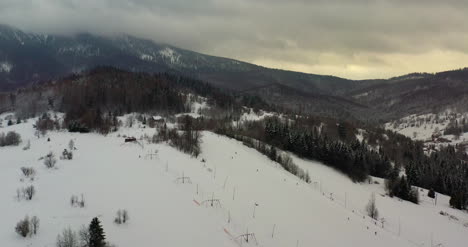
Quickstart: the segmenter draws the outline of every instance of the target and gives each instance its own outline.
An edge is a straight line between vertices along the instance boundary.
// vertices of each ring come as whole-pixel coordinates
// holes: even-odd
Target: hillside
[[[411,115],[395,121],[391,122],[385,124],[385,128],[404,135],[415,140],[424,142],[425,150],[429,153],[433,151],[449,145],[455,145],[468,152],[468,130],[466,122],[468,116],[467,112],[463,114],[450,111],[446,111],[436,114]]]
[[[369,105],[379,112],[382,119],[389,120],[396,120],[414,114],[436,114],[451,110],[460,113],[464,113],[468,112],[467,104],[468,100],[468,69],[463,69],[443,72],[432,74],[415,74],[389,79],[376,84],[349,92],[348,95],[363,105]]]
[[[421,206],[380,195],[384,193],[382,180],[375,179],[379,184],[353,183],[346,177],[334,170],[317,163],[294,157],[294,162],[310,172],[312,180],[309,185],[288,173],[266,157],[237,141],[208,132],[202,132],[201,155],[197,158],[190,157],[165,144],[151,144],[140,138],[146,135],[152,136],[156,130],[136,121],[129,128],[127,118],[122,116],[121,121],[127,124],[117,131],[108,135],[71,133],[60,131],[51,131],[37,139],[33,126],[34,120],[1,128],[1,132],[13,130],[19,132],[24,142],[20,146],[0,148],[0,155],[4,161],[0,173],[1,178],[0,195],[5,203],[0,204],[1,212],[7,212],[0,228],[0,245],[5,246],[54,246],[57,235],[67,226],[77,230],[96,216],[101,219],[109,241],[119,246],[129,246],[136,242],[143,246],[163,245],[168,246],[237,246],[241,243],[231,240],[246,232],[254,233],[259,246],[345,246],[351,242],[356,246],[424,246],[441,244],[441,246],[461,246],[466,242],[468,217],[465,213],[448,207],[448,197],[439,194],[436,207],[431,199],[423,196]],[[40,227],[37,235],[23,239],[14,233],[13,226],[26,215],[40,217]],[[51,151],[58,155],[65,149],[73,138],[76,149],[72,160],[58,160],[56,169],[47,169],[38,158]],[[377,204],[381,217],[385,219],[384,226],[363,215],[368,199],[374,191],[377,196]],[[38,191],[31,201],[15,199],[15,189],[33,184]],[[128,209],[130,221],[122,226],[112,222],[118,209]],[[70,207],[70,196],[83,194],[87,205],[83,208]],[[33,182],[23,177],[19,168],[24,166],[34,167],[37,172]],[[136,137],[142,145],[124,142],[124,135]],[[209,199],[219,199],[220,205],[210,206]],[[189,177],[191,183],[178,181],[181,176]],[[23,146],[30,140],[30,149],[23,151]],[[256,246],[251,238],[249,245],[244,242],[241,246]],[[439,215],[440,211],[447,212],[447,216]]]

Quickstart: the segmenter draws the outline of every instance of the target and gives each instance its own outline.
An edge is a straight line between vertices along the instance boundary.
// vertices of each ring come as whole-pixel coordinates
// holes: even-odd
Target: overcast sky
[[[468,0],[462,0],[0,0],[0,23],[12,25],[27,31],[44,32],[59,34],[70,34],[78,32],[89,32],[103,34],[125,33],[212,55],[228,57],[270,67],[321,74],[330,74],[353,79],[374,78],[384,78],[414,72],[433,72],[468,67]]]

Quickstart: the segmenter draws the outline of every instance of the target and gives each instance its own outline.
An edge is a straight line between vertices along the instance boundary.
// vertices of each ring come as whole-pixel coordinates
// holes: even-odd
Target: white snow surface
[[[239,122],[251,121],[255,121],[262,120],[267,117],[278,116],[282,117],[276,113],[272,112],[268,112],[261,110],[260,110],[257,112],[256,112],[251,108],[244,107],[245,112],[240,116]]]
[[[122,135],[139,137],[153,134],[156,130],[149,128],[140,128],[141,124],[134,124],[132,128],[121,128],[118,132],[107,135],[60,132],[49,132],[46,137],[36,138],[31,119],[26,123],[0,128],[0,133],[14,130],[21,134],[23,142],[19,147],[0,147],[0,210],[2,214],[0,226],[0,246],[55,246],[56,237],[66,226],[76,230],[96,216],[101,219],[108,240],[118,246],[180,246],[216,247],[221,246],[240,246],[230,236],[238,236],[248,231],[254,233],[259,246],[360,246],[364,247],[383,246],[430,246],[431,240],[434,246],[440,243],[444,246],[465,246],[468,240],[467,213],[448,208],[448,197],[439,194],[437,206],[421,192],[422,204],[418,205],[383,196],[383,181],[376,179],[381,184],[356,184],[336,171],[319,163],[305,160],[293,156],[295,163],[308,170],[313,181],[308,185],[285,171],[265,156],[237,141],[208,132],[203,132],[202,153],[198,159],[179,152],[166,144],[149,144],[139,140],[144,145],[125,144]],[[23,239],[13,231],[14,225],[26,215],[37,215],[42,221],[37,235]],[[58,156],[72,138],[76,146],[73,160],[58,160],[56,169],[47,169],[39,158],[52,151]],[[377,194],[377,206],[381,216],[386,219],[385,227],[361,215],[372,192]],[[33,183],[37,190],[36,196],[30,201],[16,201],[16,189]],[[34,181],[21,182],[21,166],[32,166],[38,171]],[[126,225],[115,225],[113,221],[117,209],[128,209],[130,220]],[[84,195],[86,208],[72,208],[68,200],[74,195]],[[219,199],[222,206],[213,208],[201,202],[211,198]],[[189,176],[192,183],[181,184],[177,179],[182,176]],[[457,220],[438,214],[441,210],[455,216]],[[27,151],[22,149],[27,140],[31,140],[31,148]],[[257,246],[252,242],[241,246]],[[157,155],[152,158],[147,154],[154,154],[157,149]]]
[[[142,60],[150,61],[154,60],[154,57],[150,55],[146,54],[141,54],[140,57]]]
[[[203,116],[203,111],[206,110],[210,109],[207,98],[196,95],[191,94],[187,94],[186,104],[190,110],[190,112],[176,114],[176,117],[185,116],[190,116],[194,118],[198,118]]]
[[[13,66],[12,64],[6,61],[2,61],[4,62],[0,62],[0,72],[3,72],[8,73],[12,70]]]
[[[468,113],[458,113],[449,109],[438,114],[428,114],[416,115],[414,114],[392,122],[386,123],[384,126],[385,128],[396,132],[406,136],[414,140],[424,141],[424,145],[428,148],[432,146],[438,148],[441,146],[461,144],[467,146],[467,154],[468,152],[468,133],[463,133],[457,138],[453,135],[443,135],[444,130],[449,126],[450,122],[457,121],[459,123],[464,119],[468,119]],[[444,141],[440,141],[439,137],[445,140]],[[433,136],[438,136],[437,138],[433,138]]]
[[[159,51],[159,53],[163,58],[167,59],[173,64],[178,64],[180,59],[181,55],[172,49],[168,47],[165,48]]]

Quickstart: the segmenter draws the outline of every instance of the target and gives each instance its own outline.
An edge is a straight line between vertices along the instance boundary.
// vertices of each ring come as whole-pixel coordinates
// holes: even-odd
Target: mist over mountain
[[[382,121],[404,116],[411,113],[421,113],[430,110],[441,110],[451,107],[465,107],[468,75],[465,70],[433,74],[416,73],[384,80],[367,80],[359,81],[330,76],[309,74],[298,72],[271,69],[227,58],[211,56],[127,35],[120,35],[111,37],[88,34],[80,34],[68,36],[28,33],[3,24],[0,28],[0,90],[6,91],[13,90],[26,85],[48,80],[57,79],[72,73],[78,73],[89,70],[97,66],[110,66],[132,71],[155,73],[168,72],[184,75],[207,82],[217,87],[235,91],[241,94],[260,96],[268,102],[277,104],[292,110],[358,120]]]

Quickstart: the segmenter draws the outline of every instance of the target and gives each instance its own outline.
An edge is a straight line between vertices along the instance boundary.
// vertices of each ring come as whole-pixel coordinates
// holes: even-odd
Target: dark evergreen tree
[[[451,207],[458,209],[466,209],[467,203],[467,198],[464,191],[457,191],[459,192],[455,192],[451,197],[449,202]]]
[[[433,198],[435,198],[435,193],[434,189],[431,188],[428,192],[428,197]]]
[[[105,234],[100,222],[98,218],[96,217],[92,219],[92,220],[89,227],[89,247],[103,247],[106,245],[105,240]]]

